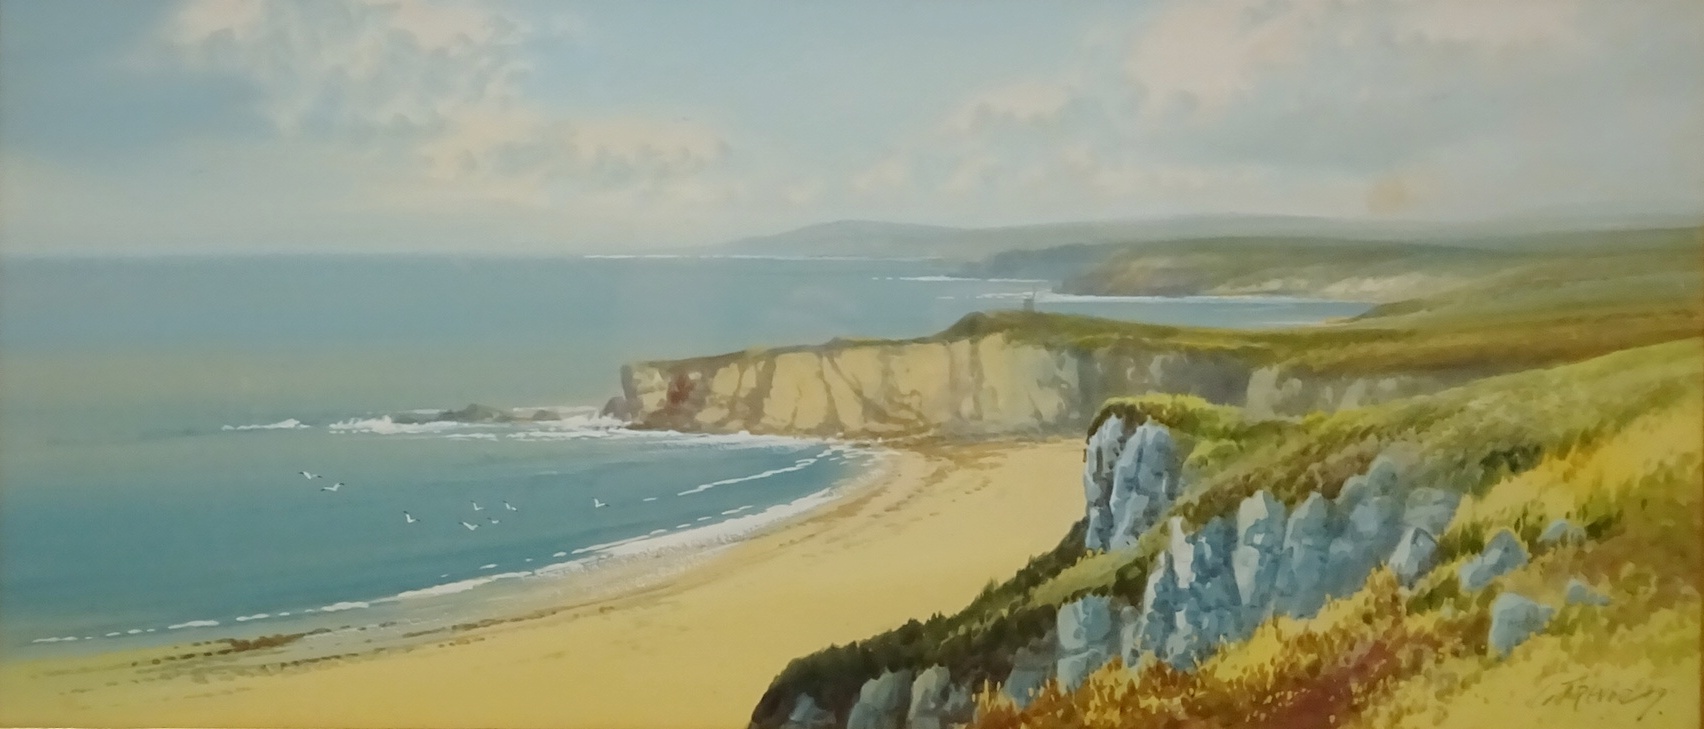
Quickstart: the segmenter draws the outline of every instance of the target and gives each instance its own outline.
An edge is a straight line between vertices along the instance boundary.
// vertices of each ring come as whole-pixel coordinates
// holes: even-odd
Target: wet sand
[[[0,724],[15,726],[337,727],[688,727],[743,728],[758,697],[789,660],[829,645],[856,640],[930,614],[960,610],[990,579],[1005,579],[1036,553],[1053,547],[1080,513],[1080,442],[1063,439],[1046,442],[931,446],[898,451],[883,475],[809,517],[738,544],[675,574],[632,586],[537,615],[429,638],[416,645],[351,651],[342,657],[284,666],[294,655],[289,647],[153,664],[153,658],[185,652],[182,648],[78,658],[0,664]]]

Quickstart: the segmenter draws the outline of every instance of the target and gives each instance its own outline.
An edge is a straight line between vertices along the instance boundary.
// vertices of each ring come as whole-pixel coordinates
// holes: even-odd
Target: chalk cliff
[[[1190,394],[1217,404],[1244,406],[1256,417],[1287,416],[1359,406],[1441,389],[1470,378],[1463,372],[1321,374],[1276,359],[1270,351],[1255,347],[1207,347],[1115,339],[1080,341],[1032,341],[1019,332],[986,326],[974,313],[939,336],[903,341],[832,341],[823,345],[756,350],[692,359],[633,363],[621,370],[625,406],[636,426],[687,431],[777,433],[872,438],[931,433],[958,436],[1001,435],[1076,429],[1109,397],[1147,393]]]

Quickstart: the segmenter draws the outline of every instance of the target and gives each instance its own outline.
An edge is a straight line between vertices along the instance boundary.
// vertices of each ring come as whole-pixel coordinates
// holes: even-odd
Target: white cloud
[[[972,132],[988,125],[1004,122],[1035,123],[1050,121],[1059,114],[1072,97],[1073,91],[1068,85],[1031,80],[1017,82],[987,91],[970,98],[944,122],[943,129],[950,133],[962,134]]]
[[[912,188],[1018,217],[1260,211],[1337,216],[1380,215],[1474,217],[1569,205],[1655,206],[1704,197],[1704,25],[1704,5],[1688,0],[1258,0],[1163,0],[1137,10],[1124,33],[1096,29],[1085,42],[1079,62],[1050,79],[1030,76],[968,96],[945,113],[936,127],[853,179],[853,188],[873,187],[881,171],[905,170]]]
[[[850,185],[855,192],[867,194],[889,194],[902,191],[910,186],[912,179],[912,172],[910,163],[904,155],[894,155],[881,160],[852,176]]]
[[[556,112],[523,92],[530,71],[529,44],[579,36],[585,28],[577,16],[560,12],[537,23],[487,4],[372,0],[355,4],[319,1],[264,3],[247,0],[192,0],[181,6],[162,35],[173,57],[189,69],[238,77],[254,85],[261,114],[283,135],[348,146],[353,153],[369,155],[386,150],[399,157],[406,174],[416,174],[477,199],[539,205],[551,203],[559,193],[657,187],[671,178],[695,175],[719,163],[729,146],[714,129],[687,121],[625,116],[578,118]],[[416,180],[397,183],[412,189]]]

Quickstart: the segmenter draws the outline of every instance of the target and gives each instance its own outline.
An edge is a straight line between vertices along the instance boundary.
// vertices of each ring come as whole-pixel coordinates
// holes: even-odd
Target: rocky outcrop
[[[1069,690],[1075,690],[1090,673],[1120,654],[1120,627],[1110,599],[1102,596],[1089,596],[1063,606],[1057,614],[1058,655],[1056,673],[1060,684]]]
[[[783,729],[827,729],[835,725],[835,718],[832,713],[818,706],[813,698],[807,694],[799,694],[795,700],[794,707],[788,715],[786,722],[782,725]]]
[[[885,671],[878,677],[867,681],[861,689],[859,698],[850,711],[846,725],[846,729],[899,729],[904,726],[905,717],[910,701],[912,678],[911,671]]]
[[[1264,490],[1241,502],[1237,514],[1237,544],[1232,554],[1232,568],[1239,600],[1243,609],[1242,622],[1246,625],[1257,625],[1267,617],[1275,596],[1277,577],[1283,556],[1282,547],[1285,535],[1285,510],[1282,503]]]
[[[1514,648],[1544,629],[1555,612],[1552,608],[1512,592],[1505,592],[1497,597],[1490,607],[1491,619],[1488,640],[1489,646],[1494,655],[1504,658]]]
[[[1286,416],[1360,406],[1458,384],[1468,376],[1387,374],[1376,377],[1321,375],[1304,369],[1262,364],[1263,350],[1196,350],[1174,345],[1147,346],[1118,342],[1097,347],[1029,342],[1004,331],[982,334],[962,322],[941,337],[906,341],[832,342],[818,346],[760,350],[685,360],[634,363],[622,369],[624,407],[637,427],[692,431],[778,433],[874,438],[930,433],[967,436],[1046,432],[1082,426],[1107,397],[1155,392],[1194,395],[1216,404],[1247,405],[1257,417]]]
[[[1565,519],[1557,519],[1550,523],[1538,538],[1538,544],[1549,546],[1584,542],[1587,536],[1586,532],[1580,527]]]
[[[1086,512],[1085,547],[1092,551],[1104,551],[1109,547],[1114,520],[1110,502],[1113,489],[1115,466],[1129,433],[1125,423],[1119,415],[1113,413],[1090,436],[1085,447],[1085,460],[1083,474]]]
[[[974,717],[974,700],[967,688],[953,684],[947,667],[936,665],[922,672],[913,683],[910,706],[906,714],[906,726],[910,729],[943,729],[949,726],[970,722]]]
[[[1064,686],[1071,689],[1117,654],[1129,666],[1150,655],[1184,671],[1191,669],[1226,643],[1245,639],[1275,612],[1303,619],[1313,617],[1328,600],[1358,591],[1376,567],[1388,563],[1406,585],[1431,569],[1438,534],[1453,518],[1458,498],[1432,489],[1405,489],[1398,459],[1380,456],[1365,473],[1351,478],[1334,500],[1313,492],[1290,512],[1267,491],[1257,492],[1240,503],[1234,515],[1216,516],[1191,534],[1177,516],[1170,520],[1167,546],[1154,556],[1139,607],[1117,607],[1105,597],[1088,596],[1061,607],[1057,623],[1057,675]]]
[[[1139,425],[1125,443],[1118,456],[1113,475],[1109,507],[1113,524],[1109,545],[1112,549],[1124,549],[1133,546],[1136,539],[1158,521],[1181,491],[1180,463],[1173,438],[1166,427],[1150,420]]]
[[[1566,587],[1565,596],[1566,604],[1573,605],[1604,606],[1611,602],[1609,598],[1595,590],[1579,578],[1571,578]]]
[[[1511,531],[1505,529],[1499,531],[1486,545],[1480,554],[1460,567],[1458,571],[1458,577],[1461,589],[1466,592],[1477,592],[1496,578],[1526,564],[1529,558],[1525,547]]]
[[[1057,633],[1051,632],[1029,645],[1018,648],[1013,657],[1013,667],[1001,689],[1003,695],[1021,707],[1027,706],[1054,675],[1056,656]]]
[[[410,425],[440,422],[469,423],[518,423],[561,420],[563,412],[555,408],[517,409],[505,409],[474,403],[458,409],[434,411],[416,411],[391,414],[387,416],[393,423]]]

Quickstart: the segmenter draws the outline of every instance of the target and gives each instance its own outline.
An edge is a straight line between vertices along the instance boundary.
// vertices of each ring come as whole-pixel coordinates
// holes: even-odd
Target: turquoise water
[[[937,262],[671,258],[515,259],[286,257],[215,259],[8,260],[0,270],[0,647],[9,653],[103,649],[364,623],[410,604],[416,612],[477,610],[486,591],[610,557],[683,542],[723,540],[802,507],[872,459],[855,448],[784,438],[632,433],[595,417],[595,406],[617,392],[620,363],[855,336],[910,337],[938,331],[969,311],[1009,307],[1047,282],[956,280]],[[1042,309],[1211,326],[1271,326],[1358,313],[1362,305],[1284,300],[1042,299]],[[396,426],[382,416],[405,410],[459,407],[468,403],[566,408],[563,422],[512,426]]]

